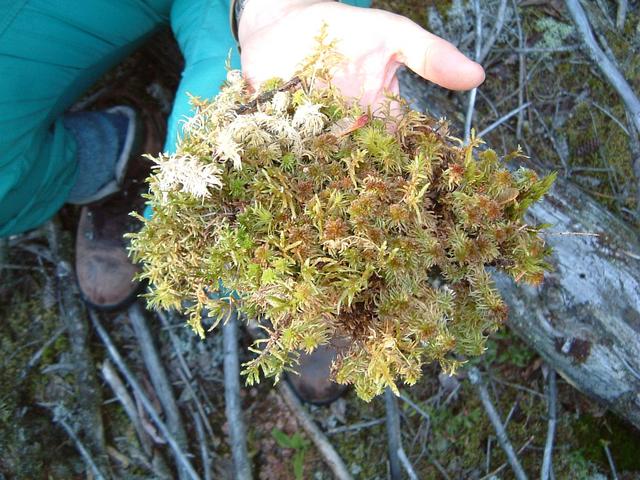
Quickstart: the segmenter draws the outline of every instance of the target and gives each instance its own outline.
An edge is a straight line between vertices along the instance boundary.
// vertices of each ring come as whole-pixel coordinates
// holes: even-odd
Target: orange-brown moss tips
[[[311,61],[299,74],[299,82],[274,83],[287,94],[260,91],[251,95],[239,76],[233,75],[216,99],[199,102],[175,157],[197,162],[199,170],[217,173],[217,181],[206,176],[207,195],[196,185],[167,181],[166,162],[162,156],[150,181],[149,201],[156,213],[132,239],[131,255],[145,264],[141,277],[150,280],[149,303],[152,307],[185,309],[191,325],[202,336],[206,331],[200,316],[204,308],[215,321],[233,307],[263,323],[267,338],[256,343],[256,358],[244,366],[248,383],[257,382],[261,375],[278,377],[284,369],[294,367],[298,350],[311,350],[336,335],[351,337],[351,346],[333,367],[338,382],[354,384],[359,395],[366,400],[401,381],[410,384],[418,379],[424,362],[439,361],[446,370],[455,370],[467,356],[482,354],[487,336],[504,321],[507,310],[485,269],[489,266],[501,268],[519,280],[538,282],[547,266],[544,260],[547,250],[536,229],[524,224],[523,213],[550,187],[553,176],[540,179],[528,169],[510,173],[491,149],[480,152],[478,138],[466,146],[447,136],[447,125],[405,108],[397,117],[385,112],[365,116],[358,105],[343,99],[331,83],[326,68],[315,69]],[[220,281],[229,293],[216,294]],[[319,74],[324,86],[316,86]]]

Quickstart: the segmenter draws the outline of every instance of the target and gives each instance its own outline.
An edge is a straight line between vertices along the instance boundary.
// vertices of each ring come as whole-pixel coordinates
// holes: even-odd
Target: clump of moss
[[[158,156],[148,198],[155,214],[131,240],[133,259],[145,263],[141,277],[150,281],[149,306],[185,310],[195,331],[204,336],[201,313],[205,308],[211,317],[220,319],[232,309],[261,320],[267,337],[256,342],[257,357],[246,365],[247,382],[255,383],[262,374],[278,377],[284,369],[293,368],[299,351],[310,352],[336,335],[352,339],[332,368],[337,382],[354,384],[360,398],[369,399],[400,380],[412,385],[420,376],[423,363],[436,361],[451,372],[467,357],[483,353],[486,336],[503,322],[508,312],[487,272],[488,265],[507,271],[516,279],[538,284],[542,278],[547,250],[537,228],[524,224],[523,215],[549,188],[554,177],[539,178],[532,170],[508,171],[493,150],[480,151],[481,140],[473,139],[467,146],[448,135],[447,125],[400,105],[399,114],[390,100],[376,112],[364,111],[357,103],[344,98],[331,83],[332,48],[321,39],[321,46],[292,81],[274,80],[257,92],[251,93],[239,72],[231,71],[221,92],[214,100],[196,100],[197,113],[185,126],[185,134],[176,154]]]

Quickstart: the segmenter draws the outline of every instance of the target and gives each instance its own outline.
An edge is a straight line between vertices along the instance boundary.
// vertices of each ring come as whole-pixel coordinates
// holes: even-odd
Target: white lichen
[[[177,190],[188,193],[200,199],[206,198],[210,196],[210,188],[214,188],[218,189],[222,187],[222,183],[220,177],[222,171],[219,166],[214,163],[208,164],[203,163],[197,158],[188,154],[176,155],[161,154],[156,158],[150,157],[157,165],[153,168],[157,171],[155,177],[159,189],[163,194],[164,199],[166,202],[168,192]]]
[[[319,110],[324,106],[307,101],[296,109],[292,122],[293,126],[300,129],[304,136],[314,136],[320,134],[326,123],[327,117]]]

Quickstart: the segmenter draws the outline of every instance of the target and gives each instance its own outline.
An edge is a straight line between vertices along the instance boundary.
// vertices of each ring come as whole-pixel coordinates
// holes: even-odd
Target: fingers
[[[452,44],[424,30],[412,21],[398,21],[397,30],[391,33],[396,39],[400,60],[409,68],[424,78],[446,88],[454,90],[468,90],[478,86],[484,81],[485,75],[482,66],[466,57]]]

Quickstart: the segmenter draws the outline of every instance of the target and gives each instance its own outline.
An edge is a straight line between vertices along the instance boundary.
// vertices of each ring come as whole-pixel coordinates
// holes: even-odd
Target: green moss
[[[638,454],[638,444],[640,437],[638,431],[610,413],[600,418],[587,414],[582,415],[575,421],[575,430],[583,457],[601,466],[604,471],[610,467],[603,447],[603,443],[607,444],[618,471],[640,471],[640,458]]]
[[[222,319],[233,307],[250,318],[263,318],[268,338],[256,344],[258,356],[244,367],[249,385],[258,381],[261,375],[278,377],[284,370],[294,366],[299,351],[311,351],[337,334],[351,338],[351,345],[333,365],[336,382],[354,385],[359,396],[368,401],[388,386],[397,392],[396,381],[415,384],[424,363],[435,361],[451,373],[468,357],[482,354],[487,336],[505,321],[506,308],[485,268],[494,265],[512,275],[515,280],[537,284],[543,279],[548,251],[536,228],[524,224],[524,213],[549,189],[555,175],[542,178],[524,167],[511,174],[494,150],[478,151],[482,142],[474,137],[468,145],[447,137],[447,125],[405,107],[397,117],[388,102],[375,119],[363,114],[360,107],[344,98],[332,85],[326,60],[333,57],[330,45],[323,45],[299,74],[299,85],[280,91],[260,91],[253,97],[236,71],[229,74],[229,82],[214,101],[198,101],[198,114],[186,125],[186,134],[176,155],[157,158],[157,170],[150,180],[149,201],[155,213],[140,233],[131,236],[132,254],[145,265],[141,278],[150,280],[149,305],[164,308],[188,306],[185,310],[195,331],[204,336],[200,312],[205,307],[213,318]],[[327,87],[310,87],[319,75]],[[332,120],[323,113],[323,109],[343,116]],[[226,289],[213,293],[220,282]]]

